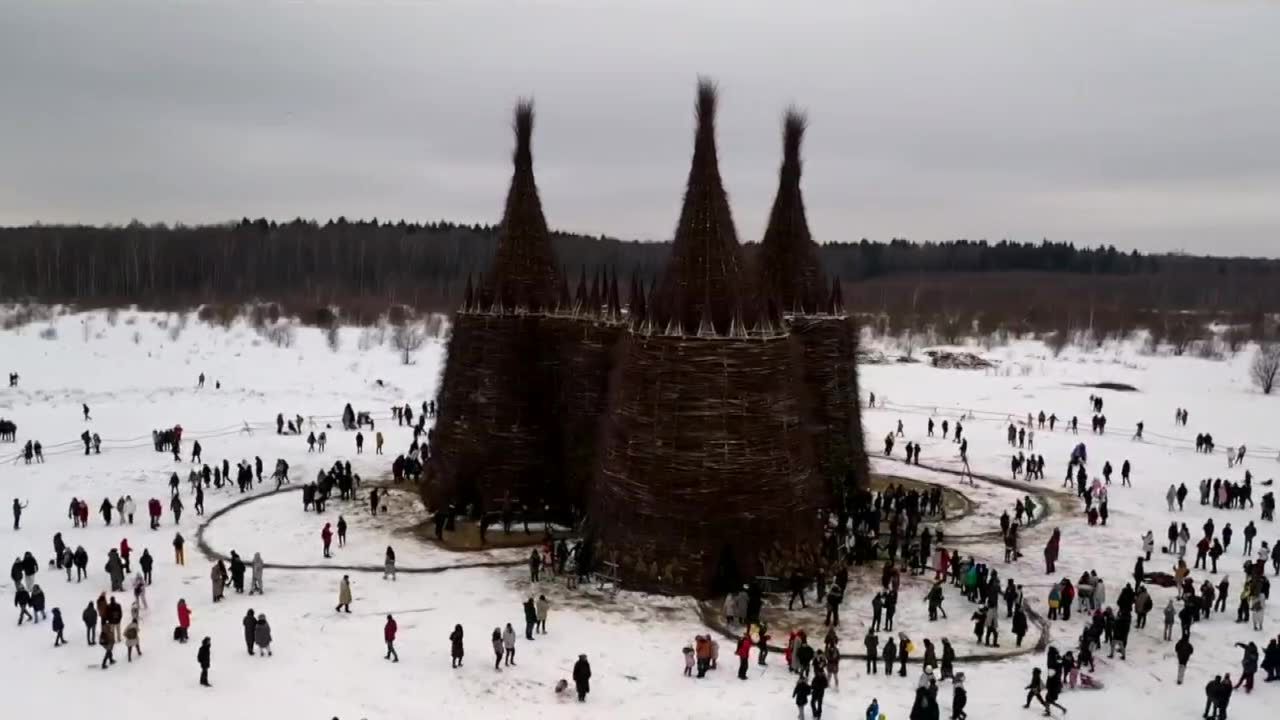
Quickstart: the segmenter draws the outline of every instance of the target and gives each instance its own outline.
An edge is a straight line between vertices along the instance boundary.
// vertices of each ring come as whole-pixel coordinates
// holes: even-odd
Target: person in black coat
[[[1021,647],[1023,639],[1028,630],[1028,621],[1023,607],[1020,604],[1016,609],[1013,615],[1012,626],[1012,630],[1016,640],[1016,646]]]
[[[30,600],[34,622],[39,622],[45,618],[45,596],[39,585],[35,585],[31,592]]]
[[[87,571],[88,555],[82,546],[78,546],[73,556],[73,560],[76,570],[77,582],[81,582],[87,575]]]
[[[463,639],[464,635],[462,626],[458,623],[449,637],[451,644],[451,659],[453,668],[457,668],[462,666],[464,653]]]
[[[244,589],[244,580],[246,567],[243,561],[235,551],[232,551],[231,556],[230,569],[231,579],[235,592],[239,593],[243,593]]]
[[[1183,684],[1186,668],[1194,649],[1187,636],[1182,636],[1175,645],[1175,652],[1177,659],[1178,666],[1177,675],[1177,685]]]
[[[204,637],[197,654],[197,661],[201,669],[200,678],[200,684],[205,687],[211,687],[207,677],[211,662],[211,639],[208,637]]]
[[[884,645],[881,655],[884,665],[886,675],[892,675],[893,664],[897,658],[897,647],[894,638],[890,637]]]
[[[19,627],[23,623],[24,619],[30,620],[34,618],[28,610],[31,600],[31,596],[25,587],[19,586],[14,599],[14,605],[19,608],[20,612],[18,623]]]
[[[256,616],[253,609],[249,609],[242,621],[244,637],[248,654],[254,655],[254,643],[256,627]]]
[[[96,630],[99,617],[93,602],[89,602],[82,614],[82,620],[86,627],[87,644],[91,647],[96,644]]]
[[[877,674],[877,662],[879,646],[878,640],[875,634],[868,632],[864,640],[864,645],[866,657],[866,672],[869,674]]]
[[[149,550],[145,548],[139,560],[139,566],[142,572],[146,585],[152,585],[152,580],[153,558],[150,554]]]
[[[533,631],[537,624],[537,614],[535,602],[531,596],[523,603],[523,608],[526,627],[526,639],[531,641],[535,640]]]
[[[55,648],[67,643],[62,635],[65,627],[60,608],[52,608],[52,619],[51,623],[52,629],[55,634]]]
[[[590,690],[591,669],[585,654],[580,654],[573,668],[573,677],[579,702],[584,702],[586,697]]]
[[[951,720],[967,720],[967,713],[963,710],[967,704],[967,691],[964,686],[964,674],[960,673],[955,677],[953,690],[952,711]]]

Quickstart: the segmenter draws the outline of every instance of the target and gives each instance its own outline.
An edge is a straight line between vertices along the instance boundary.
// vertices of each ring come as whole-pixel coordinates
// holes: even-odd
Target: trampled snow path
[[[16,717],[56,714],[103,718],[220,717],[231,711],[246,717],[407,718],[435,712],[459,717],[794,718],[790,677],[775,664],[737,682],[728,663],[703,681],[682,678],[680,648],[705,627],[693,601],[619,594],[613,602],[546,584],[532,589],[522,568],[482,568],[404,575],[394,584],[369,573],[352,574],[356,598],[351,616],[333,614],[338,572],[268,570],[266,596],[209,603],[209,565],[193,550],[197,517],[185,514],[180,528],[190,544],[185,568],[172,564],[170,515],[159,531],[104,525],[95,513],[87,529],[73,531],[64,511],[71,496],[165,498],[173,459],[150,450],[150,429],[180,422],[190,431],[204,431],[209,460],[286,457],[300,479],[342,456],[365,478],[383,473],[391,456],[354,455],[350,434],[332,430],[328,456],[308,457],[300,438],[238,432],[243,422],[270,424],[276,413],[334,416],[345,402],[383,414],[393,402],[419,404],[433,394],[442,348],[432,344],[407,368],[390,348],[362,342],[360,330],[343,330],[339,352],[330,351],[317,331],[300,330],[293,348],[272,347],[243,325],[226,330],[190,323],[176,341],[169,336],[175,317],[123,313],[116,327],[100,312],[58,318],[56,340],[42,340],[36,327],[0,333],[0,362],[23,376],[18,391],[0,388],[0,415],[17,420],[20,440],[39,437],[52,452],[44,466],[0,465],[0,489],[28,503],[20,532],[0,531],[0,553],[49,558],[53,532],[90,551],[90,578],[77,586],[46,567],[35,578],[66,617],[69,647],[54,649],[48,626],[0,624],[0,672],[14,689],[5,708]],[[925,412],[953,418],[972,410],[978,418],[965,423],[973,471],[1007,477],[1010,449],[1004,441],[1004,418],[1043,410],[1088,421],[1087,395],[1102,394],[1111,432],[1103,436],[1037,432],[1035,449],[1049,460],[1043,489],[1056,491],[1072,444],[1087,441],[1092,463],[1133,461],[1134,489],[1111,487],[1109,526],[1091,528],[1068,506],[1023,536],[1024,559],[997,569],[1025,585],[1041,608],[1051,579],[1042,570],[1040,548],[1054,525],[1063,529],[1061,576],[1094,568],[1110,583],[1113,598],[1130,574],[1145,529],[1160,537],[1170,520],[1185,521],[1194,533],[1209,516],[1236,529],[1228,571],[1238,590],[1241,530],[1258,513],[1187,506],[1185,513],[1168,513],[1162,496],[1169,483],[1243,475],[1221,458],[1183,450],[1196,432],[1212,431],[1220,448],[1245,442],[1251,448],[1245,464],[1259,482],[1280,473],[1272,451],[1277,404],[1248,388],[1245,355],[1226,362],[1143,356],[1124,346],[1051,359],[1038,344],[1017,344],[992,352],[1013,373],[956,371],[901,365],[863,367],[862,384],[891,405],[865,413],[869,451],[903,418],[909,439],[922,443],[922,463],[958,470],[954,444],[924,435]],[[1105,692],[1068,692],[1062,700],[1073,716],[1114,715],[1189,717],[1202,709],[1202,688],[1212,673],[1239,671],[1239,652],[1231,643],[1262,637],[1221,614],[1192,630],[1196,650],[1185,687],[1174,687],[1172,647],[1159,641],[1159,620],[1133,635],[1128,661],[1098,659]],[[394,544],[403,565],[431,566],[436,549],[411,547],[409,538],[359,518],[360,503],[335,504],[319,519],[288,493],[249,503],[210,525],[209,541],[218,550],[259,551],[270,564],[320,564],[319,528],[342,512],[352,524],[350,543],[331,561],[339,565],[379,567],[384,546]],[[124,537],[155,554],[158,568],[142,623],[144,658],[102,672],[99,649],[85,648],[79,611],[106,588],[102,557]],[[1028,657],[968,667],[969,711],[988,719],[1033,717],[1020,689],[1041,659]],[[864,676],[857,661],[843,665],[840,690],[828,693],[826,718],[859,718],[875,696],[890,719],[906,718],[915,680]],[[965,549],[999,559],[1003,551],[981,535],[1019,491],[985,485],[962,486],[956,476],[891,463],[884,470],[949,485],[983,503],[978,512],[948,528]],[[495,674],[488,664],[488,632],[502,623],[520,624],[520,602],[531,592],[544,592],[555,601],[547,637],[517,645],[518,667]],[[213,690],[198,688],[194,646],[169,641],[178,597],[193,605],[193,636],[214,638]],[[240,643],[240,619],[249,607],[268,615],[276,638],[274,658],[248,657]],[[551,691],[581,651],[589,655],[596,676],[587,706],[561,700]],[[870,595],[853,595],[844,604],[843,642],[858,651]],[[1265,686],[1232,699],[1232,718],[1261,718],[1280,688]],[[398,666],[382,661],[381,627],[385,613],[394,612],[401,626]],[[467,667],[449,670],[447,634],[456,622],[467,629]],[[135,448],[111,443],[102,455],[83,457],[75,439],[84,428]],[[911,617],[904,601],[899,620],[914,640],[951,632]],[[1082,626],[1078,616],[1051,624],[1053,641],[1070,646]],[[408,431],[379,422],[392,454],[409,444]],[[1128,381],[1141,392],[1121,393],[1066,384]],[[211,514],[235,500],[232,493],[205,496]],[[1191,410],[1190,427],[1172,427],[1175,406]],[[1148,443],[1128,440],[1136,421],[1145,420]],[[1260,540],[1276,541],[1275,525],[1259,522]],[[80,402],[91,405],[92,422],[81,421]],[[950,690],[942,686],[942,711],[949,714]],[[193,389],[201,370],[209,377],[205,390]],[[968,606],[948,592],[948,610]],[[1156,587],[1157,608],[1171,595]],[[1158,554],[1148,569],[1172,563]]]

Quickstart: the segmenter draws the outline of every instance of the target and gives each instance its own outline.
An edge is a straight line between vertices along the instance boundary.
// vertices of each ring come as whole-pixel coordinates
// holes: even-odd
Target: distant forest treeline
[[[0,228],[0,299],[74,303],[86,307],[134,304],[149,309],[266,299],[304,316],[322,306],[336,307],[354,322],[367,321],[396,303],[424,310],[450,310],[458,304],[468,278],[486,270],[496,245],[497,227],[444,222],[420,224],[338,220],[320,223],[299,220],[285,223],[246,219],[236,224],[176,228],[135,223],[124,227],[43,226]],[[1256,323],[1259,316],[1280,311],[1280,261],[1124,253],[1112,248],[1078,248],[1071,244],[968,241],[917,244],[902,240],[863,242],[822,244],[820,254],[828,274],[842,279],[849,309],[896,325],[947,322],[1034,330],[1100,323],[1100,318],[1186,312]],[[670,245],[555,233],[556,252],[573,285],[582,269],[613,268],[624,280],[636,272],[646,284],[661,271]]]

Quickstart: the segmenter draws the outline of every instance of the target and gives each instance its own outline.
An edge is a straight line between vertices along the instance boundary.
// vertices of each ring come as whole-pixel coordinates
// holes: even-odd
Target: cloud
[[[992,238],[1051,239],[1154,250],[1280,255],[1280,96],[1273,83],[1280,70],[1280,4],[1257,2],[897,2],[611,1],[277,2],[273,1],[60,3],[6,0],[0,39],[5,94],[0,127],[0,222],[157,220],[199,222],[251,216],[362,217],[496,221],[509,175],[510,107],[518,95],[533,95],[538,103],[535,162],[549,222],[559,228],[629,237],[666,238],[674,226],[691,144],[693,82],[699,72],[717,77],[723,91],[719,154],[742,238],[759,238],[776,182],[781,111],[793,101],[810,110],[805,182],[811,225],[820,240]]]

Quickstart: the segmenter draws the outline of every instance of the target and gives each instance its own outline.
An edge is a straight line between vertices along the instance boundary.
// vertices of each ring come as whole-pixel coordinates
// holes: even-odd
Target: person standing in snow
[[[804,676],[798,678],[793,690],[792,696],[798,708],[798,716],[800,720],[804,720],[806,706],[808,705],[811,689]]]
[[[504,654],[503,642],[501,630],[496,627],[492,630],[491,639],[491,644],[495,659],[494,670],[500,672],[502,667],[500,667]]]
[[[14,498],[12,507],[13,515],[13,529],[16,531],[20,529],[20,520],[23,509],[29,506],[29,503],[23,504],[16,498]]]
[[[507,666],[515,665],[514,657],[515,653],[516,634],[511,624],[507,623],[502,633],[502,646],[504,650],[505,662]]]
[[[526,639],[531,641],[535,639],[533,635],[533,631],[538,622],[535,601],[530,597],[524,602],[523,607],[526,628]]]
[[[93,602],[89,602],[82,614],[82,620],[86,627],[86,632],[87,644],[91,647],[96,644],[96,632],[98,620],[98,615]]]
[[[323,547],[323,557],[330,558],[331,556],[330,550],[333,534],[330,523],[326,523],[322,529],[321,536]]]
[[[454,629],[450,635],[452,668],[458,668],[462,666],[464,655],[464,647],[463,643],[464,637],[463,629],[460,624],[456,624]]]
[[[243,634],[247,652],[250,656],[254,654],[255,633],[257,619],[254,610],[250,608],[242,620]]]
[[[967,720],[967,713],[963,710],[967,704],[967,691],[964,685],[965,678],[964,673],[960,673],[955,676],[953,683],[953,690],[952,711],[951,720]]]
[[[339,547],[345,547],[347,528],[348,527],[344,517],[340,514],[337,523],[337,535],[339,543]]]
[[[67,643],[63,635],[65,627],[60,608],[52,608],[52,616],[51,627],[55,635],[55,648]]]
[[[259,657],[273,655],[271,648],[272,636],[270,627],[264,614],[259,614],[257,620],[254,631],[254,639],[258,649],[258,653]]]
[[[251,565],[251,585],[249,595],[258,594],[262,595],[264,591],[263,582],[264,562],[259,552],[255,552]]]
[[[531,582],[539,582],[539,575],[542,563],[541,555],[536,548],[531,551],[528,562]]]
[[[394,582],[396,579],[396,556],[392,546],[387,546],[384,559],[384,571],[383,580],[390,578]]]
[[[739,665],[738,678],[746,681],[752,642],[749,628],[744,631],[743,636],[739,639],[735,653],[739,659]]]
[[[398,629],[398,625],[391,614],[388,614],[384,626],[384,641],[387,648],[387,652],[384,658],[397,663],[399,659],[394,645]]]
[[[344,611],[349,614],[351,612],[349,606],[352,600],[352,596],[349,579],[349,575],[344,575],[339,586],[338,602],[334,611]]]
[[[208,674],[211,664],[211,638],[205,637],[202,641],[201,645],[197,653],[197,662],[201,669],[200,676],[200,685],[206,687],[212,687],[208,680]]]
[[[573,677],[579,702],[584,702],[590,690],[591,669],[586,654],[580,654],[573,668]]]
[[[536,603],[537,627],[539,634],[547,634],[546,623],[550,604],[545,595],[540,595]]]

